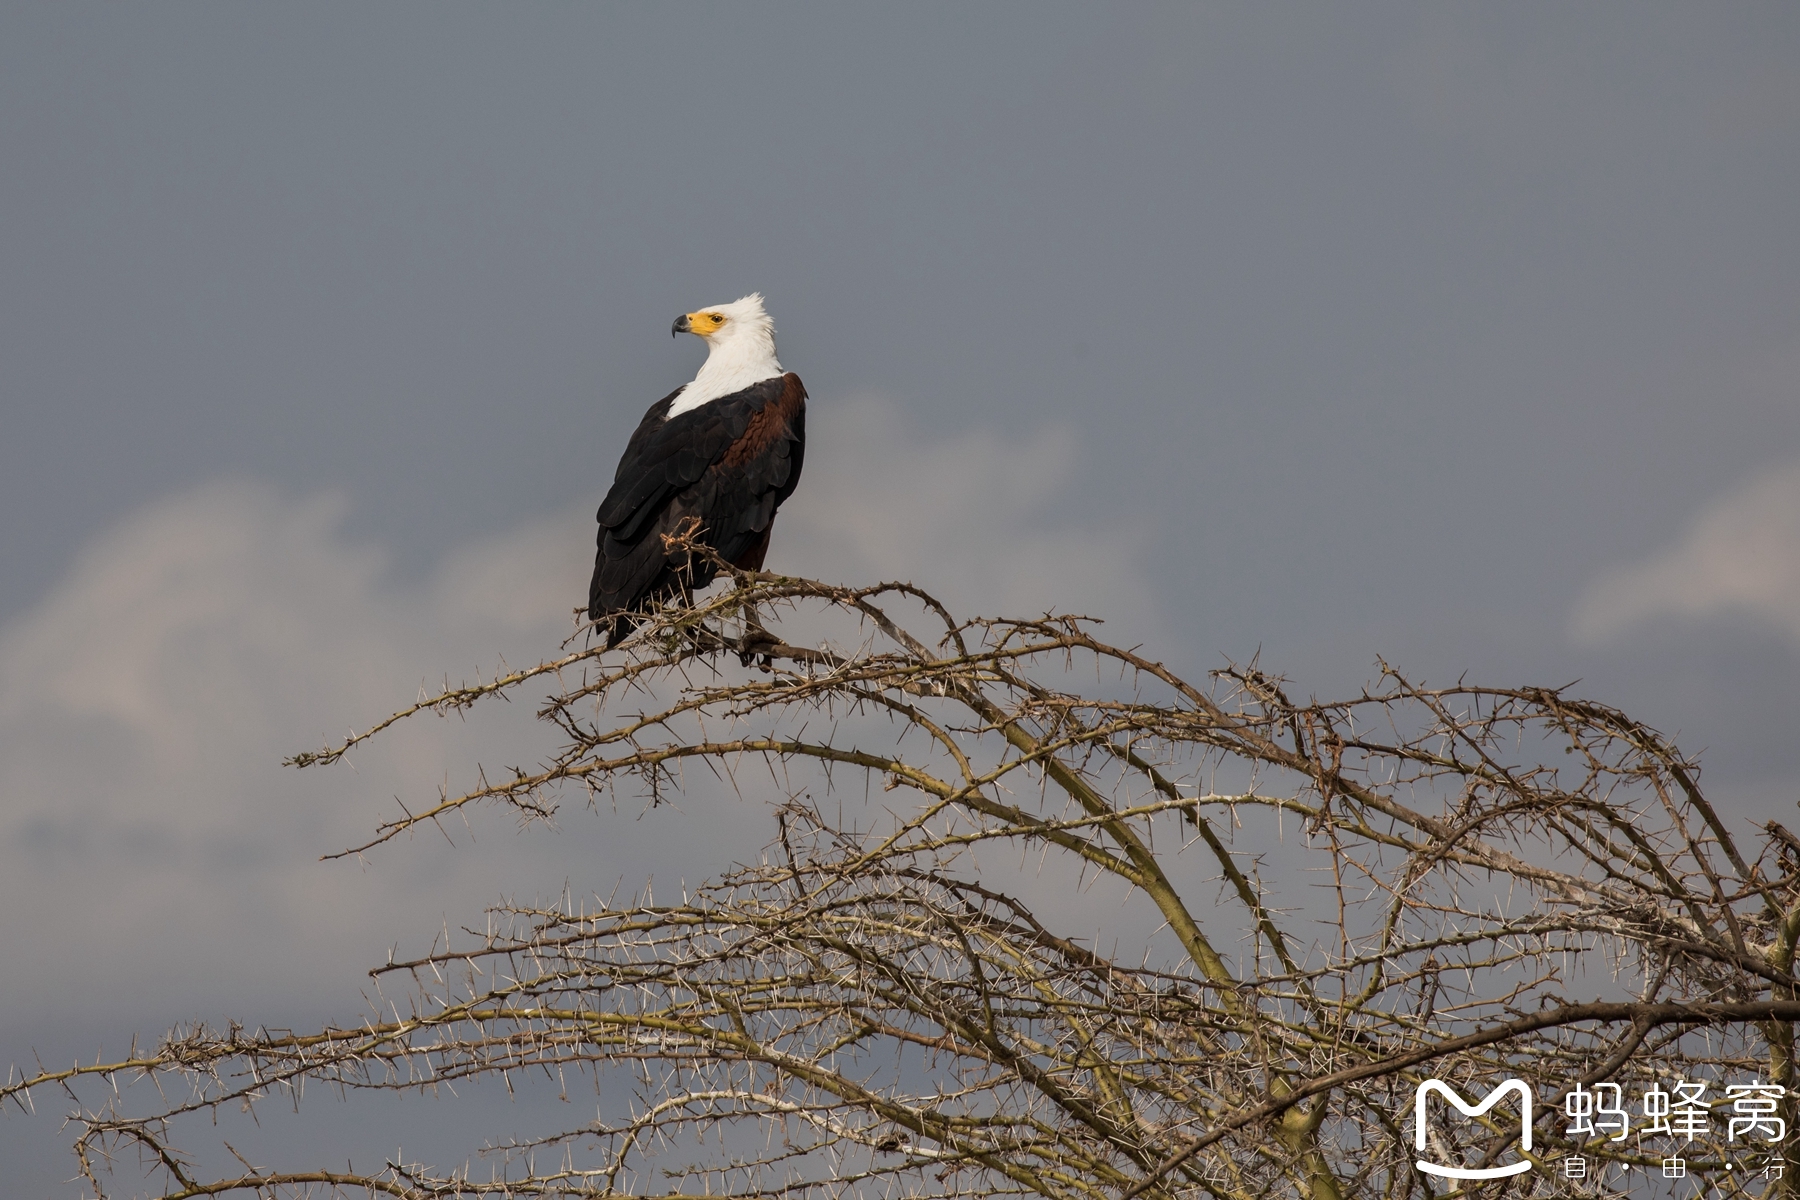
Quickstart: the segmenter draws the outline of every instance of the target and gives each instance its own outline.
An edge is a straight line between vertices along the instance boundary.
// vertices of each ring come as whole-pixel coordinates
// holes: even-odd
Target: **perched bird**
[[[772,322],[758,293],[735,302],[682,315],[674,321],[671,334],[689,333],[706,340],[710,353],[694,379],[651,407],[629,440],[611,488],[598,511],[598,544],[588,612],[595,622],[609,622],[608,647],[626,637],[650,603],[711,582],[716,571],[711,563],[668,552],[663,539],[696,517],[700,541],[739,569],[760,570],[767,551],[775,512],[795,489],[802,469],[806,393],[798,376],[784,372],[776,356]]]

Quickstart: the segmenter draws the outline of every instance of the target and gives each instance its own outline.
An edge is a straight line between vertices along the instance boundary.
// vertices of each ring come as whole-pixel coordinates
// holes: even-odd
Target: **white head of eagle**
[[[763,380],[783,374],[775,349],[773,320],[766,311],[761,294],[753,293],[730,304],[699,310],[676,318],[670,334],[690,333],[702,338],[709,347],[708,357],[693,381],[683,388],[668,415],[672,417]]]
[[[806,393],[797,375],[784,372],[775,352],[773,324],[758,293],[734,302],[685,313],[674,321],[671,334],[690,333],[707,341],[710,354],[695,378],[650,408],[629,440],[611,488],[599,509],[596,566],[590,590],[589,616],[607,628],[609,647],[627,635],[651,604],[708,585],[717,571],[713,563],[671,549],[666,539],[697,517],[700,539],[724,561],[746,572],[760,570],[768,549],[775,511],[797,486],[803,461]]]

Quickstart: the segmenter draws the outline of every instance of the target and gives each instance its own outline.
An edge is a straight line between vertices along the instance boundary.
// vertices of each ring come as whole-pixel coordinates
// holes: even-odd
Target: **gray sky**
[[[498,894],[710,872],[735,837],[761,838],[754,815],[572,815],[555,837],[489,821],[473,849],[408,843],[362,868],[313,861],[366,828],[392,794],[428,792],[471,753],[462,726],[431,726],[336,776],[282,773],[280,756],[409,701],[422,681],[548,653],[586,583],[592,512],[641,409],[690,376],[702,347],[665,333],[676,313],[760,289],[813,399],[807,478],[779,526],[770,564],[851,578],[907,576],[979,607],[1087,609],[1193,673],[1257,652],[1308,692],[1354,688],[1380,656],[1426,678],[1568,683],[1704,749],[1707,783],[1736,816],[1794,818],[1800,599],[1800,14],[1792,5],[918,6],[24,5],[0,12],[0,769],[0,1050],[68,1057],[191,1017],[319,1020],[356,1011],[363,970],[393,942],[468,920]],[[48,1129],[4,1118],[0,1150],[36,1195],[69,1195]]]

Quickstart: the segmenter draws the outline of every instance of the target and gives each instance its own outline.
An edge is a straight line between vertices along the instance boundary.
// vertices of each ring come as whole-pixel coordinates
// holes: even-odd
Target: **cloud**
[[[1675,543],[1639,563],[1610,571],[1592,583],[1577,600],[1570,631],[1577,641],[1594,645],[1654,618],[1743,614],[1767,623],[1800,647],[1800,460],[1756,474],[1706,506]]]
[[[558,561],[555,543],[579,545],[580,529],[567,515],[530,523],[506,539],[475,543],[448,557],[436,577],[410,585],[394,580],[379,549],[344,536],[345,500],[326,494],[294,504],[268,487],[240,481],[209,484],[132,513],[82,551],[65,578],[0,637],[0,900],[17,918],[0,937],[8,968],[0,996],[15,1014],[130,979],[137,995],[174,998],[196,981],[237,970],[285,981],[334,955],[339,931],[367,923],[371,909],[435,924],[445,893],[417,887],[417,869],[365,872],[323,867],[316,856],[362,839],[381,799],[430,787],[459,759],[455,725],[427,720],[359,759],[357,776],[301,775],[278,765],[285,756],[403,704],[425,683],[495,665],[504,650],[533,657],[554,649],[581,583],[581,563]]]
[[[427,579],[399,579],[379,546],[346,535],[347,500],[331,493],[295,500],[260,482],[226,480],[145,505],[82,549],[64,578],[33,608],[0,630],[0,899],[11,919],[0,928],[0,1007],[21,1021],[77,1007],[116,1014],[203,1004],[206,1013],[280,998],[336,1008],[393,939],[426,938],[442,921],[467,922],[500,896],[640,886],[649,872],[699,879],[762,835],[754,805],[704,824],[662,809],[635,821],[566,819],[561,829],[517,837],[477,813],[478,849],[451,849],[434,833],[355,862],[319,863],[318,855],[361,841],[398,796],[413,804],[466,777],[475,762],[537,762],[552,734],[513,705],[463,718],[416,720],[354,756],[354,770],[291,771],[280,760],[409,703],[419,689],[555,653],[583,596],[591,560],[593,495],[566,510],[454,548]],[[1015,437],[986,430],[934,441],[910,435],[893,406],[867,401],[817,413],[803,487],[781,516],[771,566],[838,579],[910,578],[982,612],[1095,609],[1140,632],[1155,624],[1137,532],[1061,526],[1044,514],[1079,461],[1073,437],[1055,428]]]
[[[1047,426],[1021,436],[981,429],[939,440],[920,439],[906,428],[897,405],[865,397],[810,414],[805,482],[780,516],[768,566],[826,579],[908,580],[942,598],[957,615],[1034,616],[1050,610],[1105,618],[1108,638],[1134,641],[1154,637],[1163,626],[1142,564],[1149,548],[1149,525],[1090,527],[1053,520],[1047,515],[1064,482],[1081,470],[1075,435],[1065,427]]]

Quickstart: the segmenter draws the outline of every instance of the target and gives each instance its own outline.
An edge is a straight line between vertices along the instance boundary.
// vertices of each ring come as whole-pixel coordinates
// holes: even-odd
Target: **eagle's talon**
[[[765,650],[780,644],[780,639],[758,623],[752,617],[736,644],[741,666],[749,667],[752,661],[759,658],[759,650],[763,650],[757,668],[766,672],[772,669],[773,657]]]

